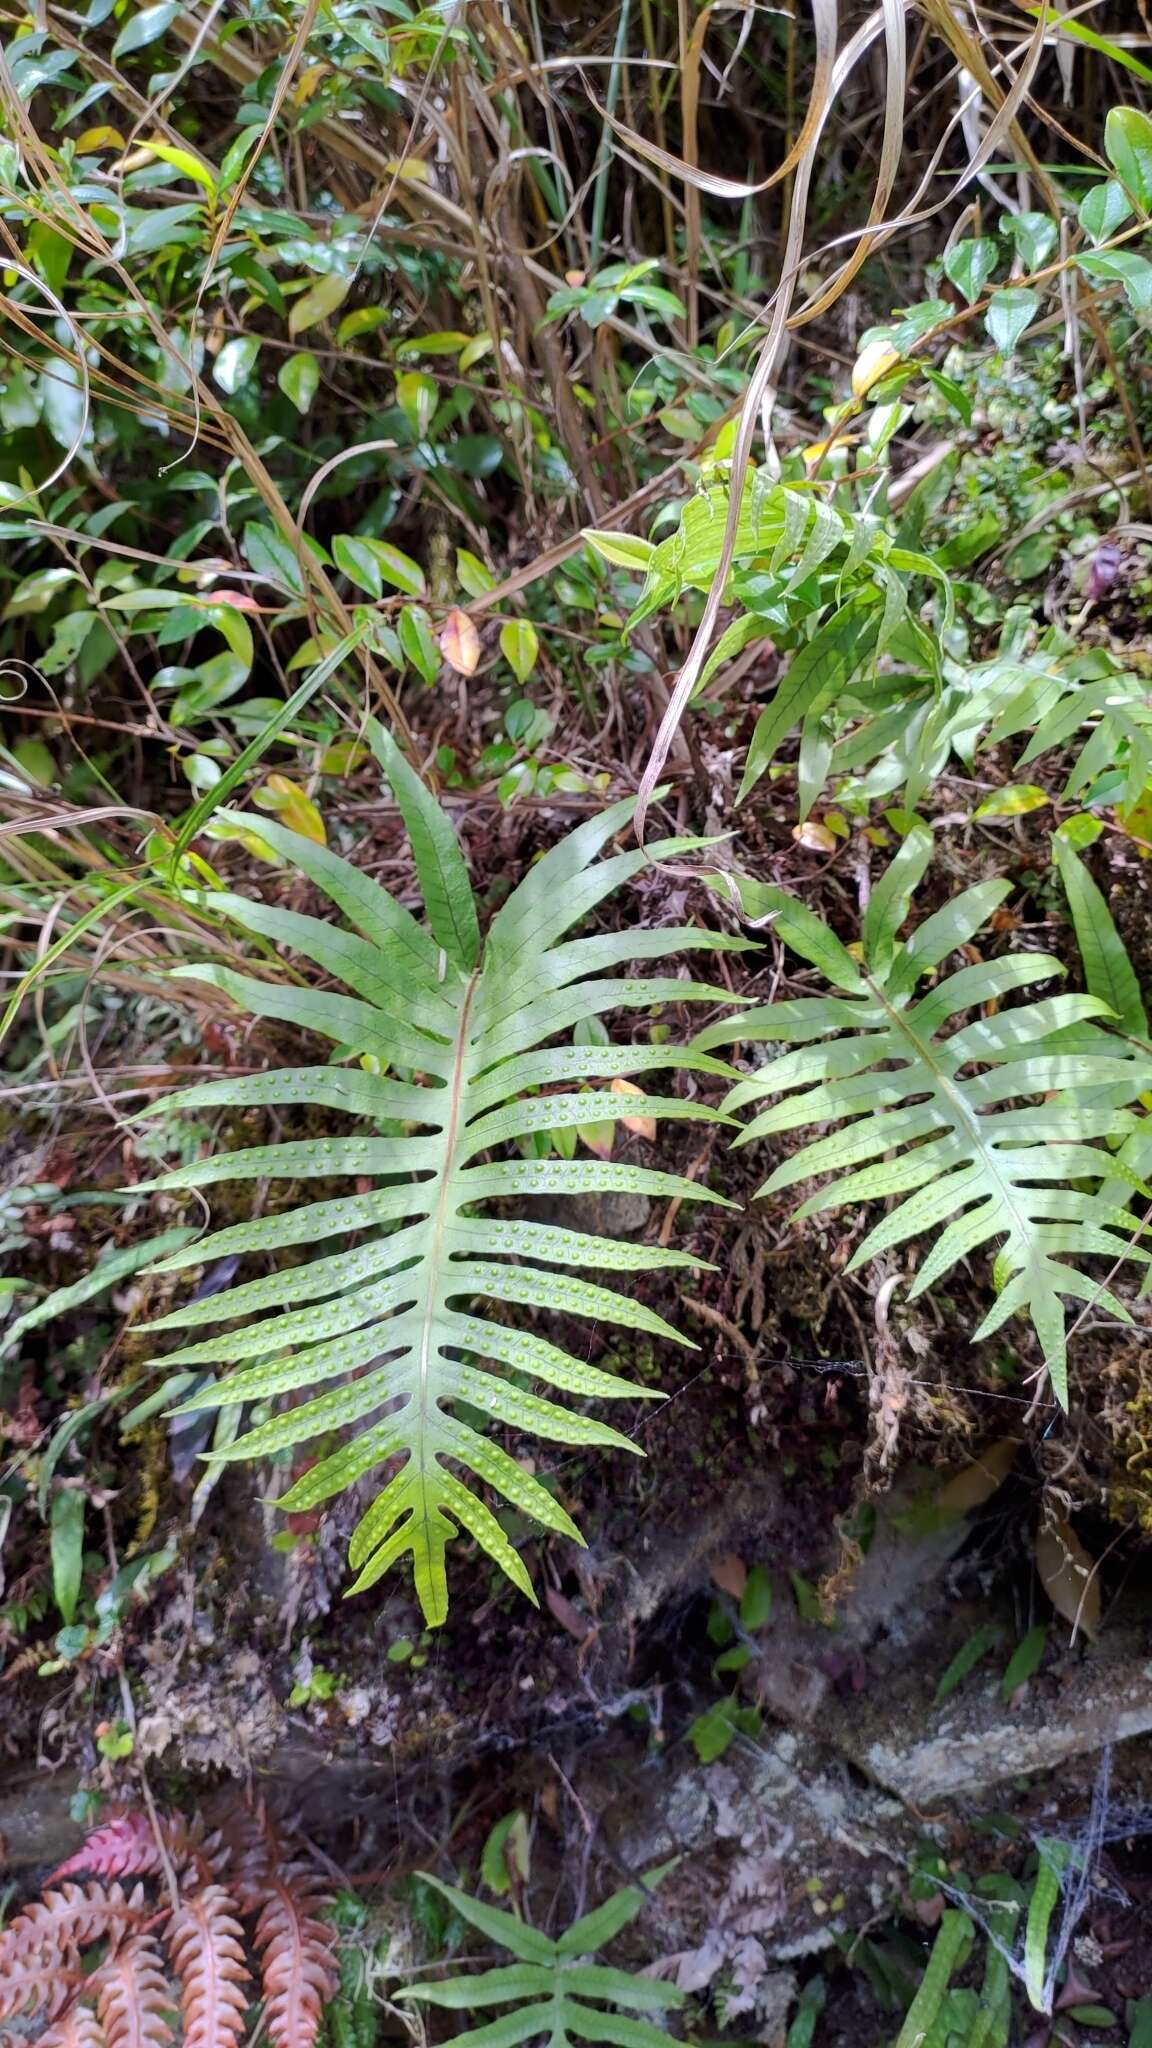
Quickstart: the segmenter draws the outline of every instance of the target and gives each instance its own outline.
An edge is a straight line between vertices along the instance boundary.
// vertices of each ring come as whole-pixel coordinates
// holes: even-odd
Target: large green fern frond
[[[177,970],[219,987],[253,1015],[279,1020],[332,1041],[337,1062],[194,1085],[159,1108],[327,1107],[363,1121],[364,1135],[299,1138],[220,1153],[163,1176],[160,1186],[187,1189],[240,1180],[368,1179],[374,1186],[230,1226],[165,1261],[164,1271],[230,1255],[317,1247],[314,1255],[181,1308],[151,1326],[156,1331],[232,1325],[168,1354],[166,1366],[236,1368],[198,1393],[182,1409],[267,1401],[309,1390],[309,1398],[251,1429],[216,1456],[257,1459],[316,1442],[323,1455],[278,1501],[288,1512],[316,1507],[388,1460],[395,1468],[353,1533],[350,1558],[362,1589],[408,1552],[428,1622],[446,1616],[445,1544],[465,1529],[530,1598],[532,1585],[516,1547],[470,1481],[476,1479],[548,1528],[578,1538],[573,1522],[546,1486],[469,1418],[476,1412],[560,1444],[636,1448],[617,1430],[528,1389],[529,1380],[569,1395],[632,1399],[646,1391],[474,1306],[481,1299],[674,1337],[668,1322],[641,1303],[564,1269],[631,1271],[693,1265],[684,1254],[487,1212],[492,1200],[623,1191],[723,1202],[693,1180],[608,1159],[489,1157],[516,1140],[622,1117],[717,1118],[702,1102],[582,1086],[664,1069],[731,1076],[731,1070],[702,1052],[671,1044],[552,1044],[558,1035],[611,1011],[717,999],[723,992],[689,980],[603,976],[627,961],[748,943],[691,927],[566,938],[567,933],[650,858],[637,850],[600,856],[631,814],[628,801],[583,824],[541,858],[497,913],[483,942],[465,865],[446,817],[383,730],[369,733],[407,824],[428,919],[425,926],[349,861],[265,819],[245,821],[328,897],[347,925],[224,894],[209,899],[216,913],[314,968],[334,987],[252,977],[215,964]],[[649,850],[672,856],[703,843],[677,838]]]
[[[903,942],[897,937],[931,854],[931,831],[917,820],[873,892],[863,922],[860,963],[812,913],[776,887],[738,880],[746,915],[774,919],[778,936],[829,980],[836,995],[778,1002],[712,1025],[695,1040],[701,1050],[740,1040],[790,1046],[732,1089],[726,1109],[777,1097],[745,1127],[738,1144],[818,1125],[839,1126],[783,1160],[758,1192],[763,1195],[829,1174],[837,1176],[797,1211],[799,1218],[893,1197],[893,1205],[862,1241],[848,1270],[909,1239],[936,1234],[911,1291],[919,1295],[979,1247],[995,1245],[996,1300],[974,1336],[987,1336],[1018,1311],[1031,1317],[1059,1401],[1067,1403],[1064,1297],[1098,1302],[1128,1321],[1127,1311],[1107,1287],[1066,1262],[1070,1254],[1151,1260],[1132,1240],[1137,1227],[1115,1192],[1116,1160],[1100,1141],[1121,1139],[1140,1123],[1130,1108],[1152,1081],[1152,1058],[1091,1020],[1110,1016],[1110,1006],[1094,995],[1056,994],[964,1021],[965,1016],[1064,972],[1056,958],[1024,951],[962,967],[921,993],[919,985],[973,938],[1010,889],[1004,881],[977,883],[930,916]]]

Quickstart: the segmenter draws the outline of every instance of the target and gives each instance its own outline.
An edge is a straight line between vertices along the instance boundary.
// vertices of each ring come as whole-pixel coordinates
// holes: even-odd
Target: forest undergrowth
[[[351,0],[7,8],[0,64],[0,1030],[6,1074],[0,1135],[0,1754],[10,1766],[15,1883],[0,1930],[0,2022],[46,2043],[314,2041],[724,2040],[937,2048],[1152,2038],[1146,1681],[1140,1681],[1152,1515],[1152,1026],[1151,26],[1143,5],[689,6],[622,0],[611,10]],[[67,1791],[71,1843],[26,1813],[48,1774]],[[226,1788],[257,1773],[292,1817],[279,1830]],[[790,1787],[772,1843],[757,1833],[767,1770]]]

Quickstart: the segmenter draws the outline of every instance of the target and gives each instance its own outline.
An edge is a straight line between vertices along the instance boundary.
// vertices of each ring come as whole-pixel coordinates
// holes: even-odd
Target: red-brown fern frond
[[[140,1923],[146,1907],[139,1887],[128,1897],[117,1883],[109,1886],[66,1883],[25,1908],[0,1937],[0,2019],[45,2006],[48,2018],[59,2012],[72,1987],[69,1980],[76,1976],[80,1951],[105,1938],[120,1939]]]
[[[107,2048],[164,2048],[175,2037],[165,2015],[174,2009],[174,1998],[164,1974],[161,1955],[149,1937],[140,1934],[123,1943],[97,1973],[92,1982],[98,2016]]]
[[[88,1873],[109,1879],[125,1875],[144,1876],[158,1874],[163,1866],[150,1819],[145,1812],[122,1811],[111,1815],[86,1839],[81,1848],[53,1871],[47,1881],[50,1885],[78,1873]]]
[[[239,1813],[225,1826],[241,1850],[234,1884],[245,1913],[258,1915],[253,1944],[261,1961],[265,2027],[275,2048],[313,2048],[319,2029],[323,2003],[334,1995],[338,1975],[334,1961],[335,1931],[318,1916],[329,1901],[308,1864],[294,1859],[262,1806]]]
[[[236,2048],[243,2026],[250,1973],[244,1960],[243,1933],[227,1889],[212,1883],[186,1897],[169,1924],[168,1939],[173,1964],[181,1983],[185,2048]]]
[[[315,2048],[324,2002],[334,1996],[337,1985],[334,1929],[318,1917],[319,1909],[328,1902],[307,1865],[301,1862],[274,1863],[265,1882],[267,1893],[255,1930],[254,1945],[261,1960],[265,2027],[275,2048]]]
[[[66,2014],[33,2042],[32,2048],[105,2048],[104,2037],[95,2014],[86,2004],[76,2002]]]

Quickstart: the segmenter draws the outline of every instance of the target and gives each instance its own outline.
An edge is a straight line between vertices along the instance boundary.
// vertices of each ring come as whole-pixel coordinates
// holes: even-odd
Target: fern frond
[[[251,1976],[245,1960],[242,1928],[235,1914],[229,1892],[217,1883],[185,1895],[169,1923],[168,1942],[173,1966],[180,1983],[183,2026],[183,2048],[236,2048],[242,2033]]]
[[[0,1935],[0,2020],[44,2007],[47,2018],[58,2013],[76,1985],[82,1951],[103,1938],[119,1939],[139,1924],[144,1912],[143,1894],[139,1888],[127,1896],[117,1883],[107,1887],[67,1882],[26,1906]]]
[[[427,927],[338,855],[261,818],[258,831],[326,896],[352,928],[230,896],[212,898],[217,912],[313,965],[340,990],[251,978],[217,966],[177,970],[224,990],[247,1009],[329,1039],[337,1060],[359,1056],[360,1067],[311,1066],[192,1087],[166,1107],[329,1106],[361,1121],[365,1135],[297,1140],[220,1153],[163,1177],[163,1188],[203,1187],[231,1180],[371,1177],[375,1188],[225,1228],[165,1264],[164,1271],[221,1256],[339,1242],[337,1248],[181,1308],[152,1326],[157,1332],[262,1318],[181,1347],[163,1363],[236,1367],[180,1410],[265,1400],[310,1389],[311,1398],[240,1436],[219,1458],[259,1458],[352,1428],[350,1440],[324,1454],[277,1502],[287,1512],[311,1510],[389,1459],[401,1462],[352,1535],[357,1591],[409,1553],[427,1622],[439,1624],[447,1612],[446,1544],[469,1532],[523,1593],[535,1597],[519,1553],[473,1485],[477,1479],[548,1529],[583,1540],[550,1491],[460,1411],[460,1404],[556,1443],[636,1450],[621,1432],[525,1388],[526,1378],[578,1397],[636,1398],[650,1392],[472,1308],[478,1298],[676,1337],[664,1318],[629,1297],[556,1268],[653,1271],[685,1264],[683,1255],[485,1213],[492,1199],[624,1191],[723,1203],[697,1181],[609,1160],[489,1159],[491,1151],[539,1132],[637,1116],[715,1120],[720,1113],[696,1101],[586,1087],[639,1073],[682,1070],[731,1077],[731,1070],[687,1046],[550,1044],[558,1035],[611,1011],[715,1000],[725,992],[683,979],[598,977],[636,955],[654,959],[696,947],[743,948],[748,942],[686,928],[567,939],[568,931],[651,860],[705,843],[684,838],[599,859],[631,814],[627,801],[587,822],[543,856],[497,912],[482,947],[467,872],[445,817],[380,727],[369,730],[407,823],[428,916]],[[346,1248],[351,1232],[374,1231],[355,1251]]]
[[[266,1896],[255,1928],[254,1945],[261,1962],[265,2028],[276,2048],[313,2048],[319,2029],[324,2004],[336,1994],[335,1929],[318,1917],[326,1898],[305,1863],[297,1862],[278,1863],[266,1883]]]
[[[103,1878],[156,1875],[163,1867],[150,1819],[145,1811],[128,1810],[109,1815],[86,1839],[80,1849],[57,1867],[47,1881],[52,1884],[77,1874],[86,1873]]]
[[[148,1936],[138,1935],[120,1944],[95,1975],[90,1986],[107,2048],[164,2048],[175,2037],[166,2016],[173,2008],[173,1997],[164,1974],[161,1956]]]
[[[235,1844],[236,1868],[233,1886],[245,1916],[256,1920],[253,1943],[261,1964],[265,2028],[277,2048],[311,2048],[319,2031],[323,2005],[335,1995],[339,1981],[335,1926],[319,1916],[331,1902],[308,1862],[294,1857],[262,1805],[232,1808],[229,1827]]]
[[[76,2001],[67,2012],[43,2033],[35,2038],[32,2048],[105,2048],[105,2039],[97,2017],[88,2005]]]
[[[1093,995],[1057,994],[962,1023],[963,1014],[1063,973],[1053,957],[1023,953],[964,967],[918,995],[918,985],[978,931],[1009,885],[991,882],[965,890],[901,942],[898,933],[931,854],[930,830],[917,820],[872,896],[863,922],[861,966],[814,915],[777,888],[739,879],[745,913],[758,919],[774,914],[779,937],[821,970],[838,994],[766,1006],[712,1026],[696,1040],[702,1049],[741,1040],[790,1046],[732,1089],[726,1108],[778,1097],[745,1127],[738,1144],[815,1126],[839,1126],[782,1161],[758,1192],[763,1196],[830,1173],[839,1176],[795,1212],[800,1218],[892,1197],[895,1204],[861,1243],[848,1269],[913,1238],[935,1235],[910,1292],[918,1296],[980,1247],[995,1246],[996,1301],[974,1335],[979,1340],[1017,1312],[1031,1317],[1058,1400],[1067,1405],[1064,1297],[1097,1302],[1126,1321],[1131,1319],[1113,1293],[1065,1261],[1084,1254],[1152,1263],[1151,1255],[1131,1242],[1136,1227],[1126,1208],[1101,1190],[1115,1163],[1100,1141],[1124,1138],[1139,1122],[1129,1108],[1152,1083],[1152,1057],[1091,1021],[1109,1016],[1109,1006]]]
[[[684,2004],[684,1992],[654,1978],[586,1961],[636,1917],[671,1864],[649,1872],[642,1882],[616,1893],[554,1940],[516,1917],[484,1903],[438,1879],[424,1876],[472,1926],[518,1959],[512,1964],[404,1989],[397,1998],[455,2010],[475,2010],[494,2005],[518,2007],[490,2024],[453,2036],[453,2048],[513,2048],[513,2044],[546,2038],[550,2048],[570,2048],[574,2040],[612,2043],[617,2048],[668,2048],[669,2034],[639,2015],[671,2012]]]

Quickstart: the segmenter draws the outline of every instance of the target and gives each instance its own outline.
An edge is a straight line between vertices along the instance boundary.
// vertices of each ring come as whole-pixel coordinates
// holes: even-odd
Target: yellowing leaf
[[[647,1116],[623,1116],[620,1120],[625,1129],[650,1141],[654,1141],[657,1134],[656,1119]],[[637,1085],[621,1077],[616,1077],[611,1081],[610,1088],[612,1093],[624,1096],[629,1095],[643,1097],[645,1091]]]
[[[792,828],[792,837],[799,844],[809,850],[824,852],[834,852],[837,843],[835,835],[824,825],[814,820],[808,820]]]
[[[981,803],[974,814],[976,818],[1005,817],[1020,815],[1048,805],[1051,801],[1049,794],[1037,785],[1018,784],[1006,786],[995,792]]]
[[[275,812],[287,828],[320,845],[326,845],[326,830],[320,813],[316,806],[296,784],[282,774],[274,773],[269,776],[263,788],[254,793],[254,801],[260,808]]]
[[[465,375],[470,368],[492,350],[494,343],[491,335],[487,334],[473,338],[461,351],[458,361],[458,370]]]
[[[861,398],[893,368],[900,362],[901,356],[885,339],[878,339],[869,343],[860,353],[853,368],[851,380],[851,387],[854,397]]]
[[[1049,1504],[1036,1539],[1035,1562],[1041,1583],[1055,1610],[1072,1625],[1074,1635],[1080,1631],[1094,1639],[1099,1629],[1101,1602],[1099,1579],[1096,1565],[1074,1532],[1066,1515],[1054,1505]]]
[[[146,147],[151,155],[167,163],[185,177],[199,184],[213,197],[217,190],[217,179],[211,168],[201,159],[187,149],[170,146],[159,141],[150,141]]]
[[[79,154],[105,148],[115,148],[122,151],[126,148],[125,140],[118,130],[109,126],[97,126],[84,131],[78,139],[75,146]]]
[[[385,168],[390,177],[413,183],[427,183],[431,180],[427,163],[419,157],[411,157],[401,160],[394,159],[387,162]]]
[[[469,615],[460,609],[453,609],[448,614],[438,636],[441,654],[451,667],[464,676],[471,676],[475,671],[480,657],[480,644],[477,630]]]
[[[350,279],[331,273],[320,277],[292,304],[288,321],[289,333],[291,337],[320,322],[337,310],[347,296],[351,285]]]

